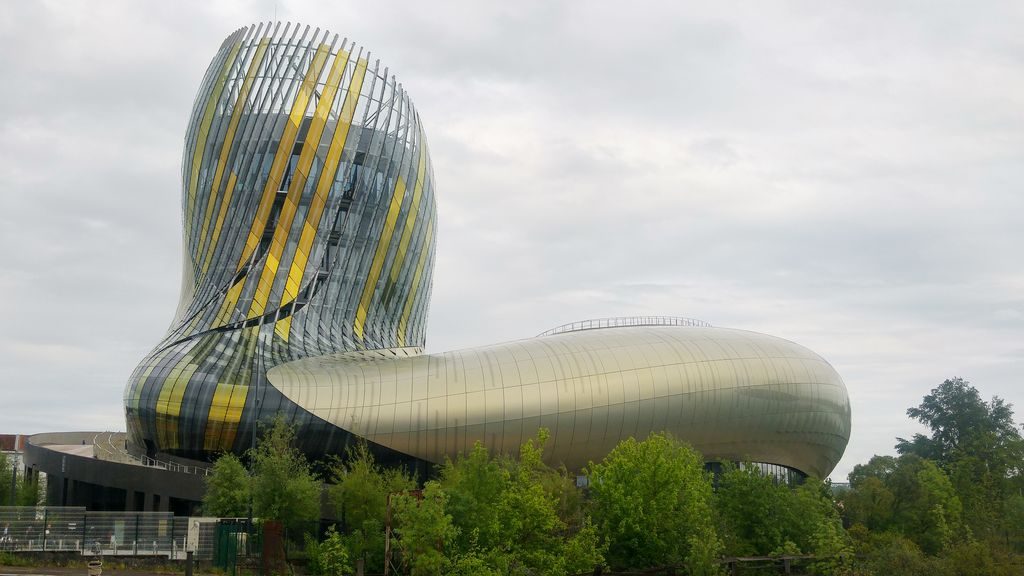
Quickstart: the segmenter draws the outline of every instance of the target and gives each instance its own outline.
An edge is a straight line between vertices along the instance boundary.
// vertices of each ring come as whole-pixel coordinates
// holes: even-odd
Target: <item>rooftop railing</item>
[[[125,434],[120,432],[105,432],[94,435],[93,444],[96,457],[104,460],[139,465],[176,472],[206,476],[212,472],[209,468],[200,466],[183,464],[156,459],[143,455],[139,457],[128,452],[124,444],[125,440]]]
[[[695,327],[711,327],[711,324],[697,319],[668,316],[631,316],[627,317],[615,317],[591,319],[564,324],[541,333],[538,337],[588,330],[640,326],[672,326]]]

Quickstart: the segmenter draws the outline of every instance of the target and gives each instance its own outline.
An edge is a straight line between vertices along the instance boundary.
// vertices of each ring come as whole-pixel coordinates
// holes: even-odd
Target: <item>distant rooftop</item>
[[[23,452],[26,436],[18,434],[0,434],[0,451],[7,452]]]
[[[615,317],[591,319],[564,324],[541,333],[538,337],[548,336],[557,334],[587,330],[642,326],[673,326],[696,327],[711,327],[711,324],[697,319],[669,316],[629,316],[625,317]]]

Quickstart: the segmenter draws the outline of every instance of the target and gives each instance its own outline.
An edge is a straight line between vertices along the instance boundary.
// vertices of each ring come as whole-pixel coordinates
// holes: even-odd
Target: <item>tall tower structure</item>
[[[225,40],[205,74],[189,120],[182,163],[183,277],[179,305],[168,332],[133,372],[124,394],[129,439],[134,449],[200,458],[249,447],[258,422],[279,413],[298,426],[303,449],[312,452],[334,451],[347,440],[347,433],[299,408],[266,383],[266,370],[285,362],[344,351],[390,349],[397,355],[420,353],[424,342],[434,257],[436,212],[432,169],[422,126],[409,97],[384,66],[363,49],[328,31],[281,23],[253,25],[236,31]]]

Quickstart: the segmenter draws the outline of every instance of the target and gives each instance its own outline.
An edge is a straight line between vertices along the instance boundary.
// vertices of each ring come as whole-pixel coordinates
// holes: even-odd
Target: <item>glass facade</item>
[[[258,416],[282,413],[301,427],[307,451],[326,451],[346,440],[345,434],[311,417],[264,383],[267,369],[282,362],[346,350],[422,347],[433,269],[435,206],[431,163],[420,120],[406,93],[385,68],[365,50],[329,32],[294,25],[271,24],[242,28],[227,38],[208,69],[195,102],[186,137],[182,169],[184,271],[179,307],[167,335],[135,370],[124,392],[128,428],[134,447],[195,457],[249,447]]]

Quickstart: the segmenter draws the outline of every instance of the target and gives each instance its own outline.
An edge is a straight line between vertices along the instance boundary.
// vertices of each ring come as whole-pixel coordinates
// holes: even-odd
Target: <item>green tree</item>
[[[870,535],[871,542],[867,543],[864,554],[865,563],[869,574],[877,575],[922,576],[935,576],[937,569],[937,561],[924,555],[919,547],[912,541],[894,532],[884,532]]]
[[[1005,533],[1008,527],[1004,514],[1006,498],[1014,493],[1015,483],[1019,483],[1024,465],[1024,441],[1014,420],[1012,406],[996,396],[985,402],[976,388],[962,378],[953,378],[945,381],[924,398],[919,406],[908,409],[908,415],[929,427],[931,435],[916,434],[909,440],[899,438],[896,447],[898,452],[933,460],[946,472],[962,503],[967,521],[975,535],[991,540]]]
[[[336,530],[334,526],[330,526],[323,541],[318,543],[311,535],[307,534],[306,541],[307,565],[310,573],[325,576],[341,576],[352,573],[352,568],[348,551],[343,538]]]
[[[556,572],[562,574],[578,574],[593,571],[595,567],[605,565],[604,552],[605,547],[602,542],[598,530],[589,517],[584,517],[582,524],[577,532],[570,537],[564,544],[563,551],[560,556]]]
[[[540,429],[536,438],[528,440],[521,446],[518,460],[502,455],[492,457],[479,442],[469,454],[447,461],[440,471],[439,484],[448,495],[447,509],[459,531],[452,543],[452,573],[492,572],[502,574],[569,574],[592,570],[596,565],[603,565],[603,549],[597,529],[582,516],[573,481],[563,468],[555,469],[543,463],[543,449],[549,434],[546,429]]]
[[[430,576],[445,573],[451,564],[443,551],[451,544],[456,532],[451,516],[445,512],[447,496],[437,482],[427,482],[422,492],[422,498],[408,493],[401,494],[393,498],[393,505],[397,546],[402,553],[403,563],[409,565],[411,576]]]
[[[255,448],[249,451],[252,469],[252,495],[254,515],[262,519],[280,521],[288,529],[296,531],[309,522],[319,519],[321,484],[313,475],[306,459],[294,446],[294,429],[278,415]]]
[[[249,512],[251,489],[251,478],[239,458],[232,454],[224,454],[215,461],[210,475],[205,478],[206,490],[203,500],[203,510],[206,515],[217,517],[245,517]]]
[[[855,485],[851,483],[851,489],[841,496],[845,517],[850,525],[861,525],[872,531],[883,531],[892,525],[895,496],[882,479],[875,477],[867,477]]]
[[[956,377],[945,381],[923,398],[921,405],[907,409],[907,414],[930,428],[931,436],[916,434],[909,440],[898,438],[897,451],[902,454],[915,454],[923,458],[934,460],[944,466],[953,462],[971,452],[986,462],[987,466],[1000,468],[999,473],[1014,471],[1019,468],[1024,451],[1018,426],[1014,423],[1012,406],[995,396],[989,403],[982,400],[979,391],[966,380]]]
[[[856,465],[848,477],[851,487],[840,498],[844,512],[843,516],[849,525],[861,525],[874,532],[886,530],[892,526],[895,496],[887,485],[897,467],[897,459],[891,456],[883,456],[875,455],[868,463]]]
[[[13,468],[5,454],[0,453],[0,506],[7,506],[11,504],[11,479],[14,472]]]
[[[844,514],[848,522],[861,524],[876,531],[893,530],[910,539],[926,553],[934,555],[955,540],[965,536],[962,504],[947,475],[933,462],[914,455],[906,455],[897,459],[885,460],[886,466],[857,467],[856,483],[851,483],[851,489],[843,498]],[[873,477],[870,473],[880,474]]]
[[[38,477],[27,478],[24,474],[18,478],[17,485],[16,505],[29,507],[43,505],[42,501],[43,495],[40,488]]]
[[[529,439],[521,446],[518,462],[511,462],[510,481],[497,506],[498,521],[501,527],[499,542],[500,549],[508,553],[509,571],[525,570],[529,573],[556,574],[561,552],[561,536],[566,527],[558,515],[558,498],[549,491],[546,476],[553,471],[543,463],[543,447],[548,437],[548,430],[540,429],[537,439]]]
[[[795,488],[763,470],[759,466],[747,463],[741,466],[727,466],[720,478],[716,501],[717,511],[720,518],[727,551],[730,555],[752,555],[813,554],[818,557],[813,567],[816,573],[827,574],[842,573],[849,567],[853,552],[851,540],[843,529],[838,511],[832,497],[830,486],[814,478],[808,478]]]
[[[449,496],[448,509],[460,531],[456,539],[457,548],[465,553],[475,548],[488,549],[500,546],[502,528],[496,503],[502,500],[511,480],[507,465],[496,458],[492,458],[482,443],[476,442],[472,451],[467,456],[459,455],[455,461],[447,460],[439,473],[439,483]]]
[[[615,568],[636,568],[684,563],[696,574],[713,572],[716,568],[714,563],[721,551],[721,545],[713,522],[711,478],[704,470],[702,457],[690,447],[665,434],[654,434],[639,442],[632,438],[622,442],[599,463],[588,465],[592,517],[599,533],[608,544],[607,560]]]
[[[794,539],[792,500],[790,488],[757,466],[748,463],[741,466],[727,465],[719,478],[716,499],[716,510],[721,521],[721,532],[727,554],[739,556],[767,555],[801,547]]]
[[[37,479],[28,477],[17,470],[13,462],[9,460],[5,454],[0,453],[0,506],[36,506],[40,504],[40,490]]]
[[[366,569],[371,572],[383,572],[384,552],[384,531],[388,496],[413,489],[415,484],[411,477],[401,469],[392,468],[386,469],[379,466],[365,443],[359,443],[349,450],[345,460],[336,460],[332,466],[333,485],[328,488],[329,499],[348,529],[348,534],[344,537],[346,545],[354,558],[363,560]]]

